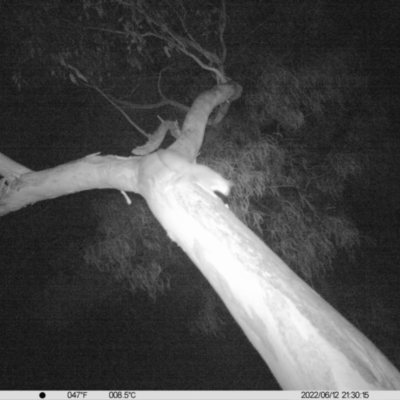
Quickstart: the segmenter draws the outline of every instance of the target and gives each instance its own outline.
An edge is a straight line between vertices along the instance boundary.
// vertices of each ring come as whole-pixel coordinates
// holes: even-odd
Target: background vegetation
[[[388,1],[386,9],[370,1],[367,8],[335,1],[285,1],[228,2],[227,6],[225,68],[230,77],[244,86],[243,98],[232,104],[228,115],[218,126],[209,127],[198,163],[207,164],[235,183],[228,206],[301,276],[374,341],[398,367],[398,291],[389,284],[398,278],[396,237],[398,232],[397,117],[395,110],[399,95],[384,88],[397,82],[391,75],[398,61],[389,55],[396,29],[392,22],[399,8]],[[64,388],[79,385],[93,389],[130,386],[140,389],[271,389],[278,388],[258,354],[253,350],[208,283],[178,247],[171,243],[140,197],[131,193],[132,205],[128,206],[121,195],[113,191],[93,191],[37,204],[0,220],[1,263],[5,277],[1,289],[3,339],[2,384],[5,389]],[[215,84],[211,75],[183,52],[145,32],[166,33],[163,23],[180,35],[186,34],[182,15],[198,43],[221,56],[223,52],[218,37],[221,3],[201,2],[199,7],[186,9],[183,2],[119,1],[76,1],[25,2],[18,10],[9,2],[1,2],[3,55],[2,78],[6,86],[1,99],[3,110],[2,152],[32,169],[45,169],[96,152],[126,156],[144,140],[122,115],[93,88],[99,88],[110,98],[135,104],[159,102],[161,95],[187,106],[203,91]],[[148,132],[154,131],[161,118],[183,120],[184,108],[170,105],[157,109],[124,108],[131,118]],[[85,75],[91,87],[77,84],[71,65]],[[127,14],[127,4],[136,5],[136,15]],[[30,359],[48,367],[37,371]]]

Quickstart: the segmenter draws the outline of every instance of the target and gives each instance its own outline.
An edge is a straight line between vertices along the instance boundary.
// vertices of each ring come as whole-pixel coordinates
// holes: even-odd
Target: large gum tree
[[[1,190],[0,195],[0,214],[4,215],[36,202],[86,190],[110,188],[140,194],[172,240],[178,244],[205,276],[253,345],[267,364],[283,389],[400,389],[400,374],[375,345],[334,309],[295,273],[225,205],[222,199],[230,195],[232,182],[211,168],[195,163],[202,146],[206,128],[220,122],[228,112],[231,104],[241,96],[242,87],[228,77],[224,69],[227,53],[224,37],[227,17],[224,2],[217,8],[207,3],[191,15],[182,2],[163,2],[131,0],[97,1],[85,0],[82,9],[79,2],[74,3],[75,7],[62,8],[62,2],[43,2],[40,9],[33,7],[20,13],[20,18],[33,32],[24,50],[39,74],[46,64],[51,76],[68,78],[78,85],[96,91],[120,111],[146,139],[146,143],[133,149],[131,157],[105,156],[94,154],[50,169],[35,171],[12,160],[4,154],[0,155]],[[215,78],[215,85],[197,95],[189,107],[163,96],[161,86],[164,60],[170,60],[172,66],[177,66],[185,57]],[[109,89],[126,67],[136,71],[148,67],[150,61],[153,66],[159,66],[159,101],[150,105],[137,105],[118,97]],[[174,106],[186,113],[181,126],[171,121],[162,121],[154,133],[148,134],[130,119],[128,111],[140,107],[159,107],[164,105]],[[14,73],[14,82],[21,87],[25,78],[24,67],[21,63]],[[291,113],[294,126],[302,126],[305,116],[299,111]],[[165,149],[158,148],[168,131],[176,140]],[[192,32],[199,28],[199,24],[206,26],[202,37],[196,38]],[[54,35],[51,42],[43,40],[51,28]],[[133,82],[128,79],[123,85],[129,85]],[[210,51],[203,43],[213,46]],[[214,31],[213,39],[207,36]]]

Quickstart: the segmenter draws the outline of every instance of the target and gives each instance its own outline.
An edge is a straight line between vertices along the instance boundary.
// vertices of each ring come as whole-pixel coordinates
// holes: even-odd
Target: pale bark
[[[165,153],[159,152],[143,157],[128,158],[92,156],[45,171],[33,172],[4,157],[0,159],[0,171],[4,177],[0,193],[0,215],[37,201],[92,188],[112,188],[140,193],[144,196],[151,210],[166,230],[170,238],[180,245],[213,286],[249,339],[268,365],[281,386],[286,389],[400,389],[400,374],[380,351],[362,334],[309,287],[253,233],[230,212],[213,192],[217,190],[227,194],[231,184],[209,168],[191,163],[196,157],[201,146],[208,117],[213,108],[236,97],[240,90],[234,85],[222,85],[200,95],[188,114],[180,137]]]
[[[171,239],[180,245],[212,285],[248,338],[266,362],[283,389],[382,389],[393,390],[400,389],[400,374],[380,351],[361,333],[306,284],[252,232],[225,207],[220,199],[206,192],[199,186],[183,179],[171,181],[172,173],[161,166],[156,168],[156,160],[152,166],[147,188],[142,191],[153,213],[166,230]]]
[[[249,339],[268,365],[283,389],[400,389],[400,374],[381,352],[361,333],[306,284],[253,233],[232,214],[213,193],[212,183],[219,178],[223,193],[228,183],[217,174],[213,177],[188,162],[178,158],[176,162],[166,163],[162,161],[162,154],[156,153],[142,159],[138,187],[153,213],[166,230],[170,238],[180,245],[213,286]],[[174,160],[172,153],[191,161],[201,145],[208,115],[215,106],[235,95],[234,86],[217,87],[199,96],[186,118],[182,136],[168,150],[170,159]]]
[[[57,197],[86,190],[111,188],[120,190],[137,192],[138,168],[141,157],[124,158],[124,157],[94,155],[49,169],[40,171],[32,171],[19,164],[0,153],[0,175],[5,176],[0,182],[0,216],[15,211],[30,204]]]

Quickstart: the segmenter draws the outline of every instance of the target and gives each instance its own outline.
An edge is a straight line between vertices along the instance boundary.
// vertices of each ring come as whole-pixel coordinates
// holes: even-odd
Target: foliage
[[[362,178],[362,171],[368,161],[359,139],[365,135],[365,121],[360,125],[360,99],[366,94],[359,90],[365,85],[365,79],[352,68],[352,60],[347,51],[318,57],[314,62],[294,68],[292,64],[284,63],[276,57],[268,56],[257,81],[254,85],[255,89],[246,96],[246,108],[241,114],[242,120],[229,117],[221,129],[208,139],[203,147],[210,165],[235,182],[230,206],[237,216],[260,233],[273,250],[283,258],[287,264],[305,278],[309,280],[316,276],[322,276],[331,266],[337,255],[343,251],[352,257],[360,241],[358,230],[346,217],[343,197],[348,184]],[[375,116],[371,115],[368,124],[372,123]]]
[[[77,83],[77,77],[84,77],[89,84],[119,96],[132,94],[140,78],[154,71],[158,72],[170,64],[176,68],[187,64],[187,56],[206,69],[213,70],[220,61],[217,56],[203,48],[220,39],[218,28],[221,18],[220,10],[210,3],[202,3],[200,7],[186,8],[181,0],[167,1],[151,1],[91,0],[67,2],[63,0],[55,1],[47,0],[39,3],[27,0],[17,12],[10,7],[11,16],[7,22],[7,30],[14,33],[13,43],[18,45],[9,56],[13,63],[13,80],[18,87],[42,83],[49,79],[62,77]]]
[[[202,292],[202,304],[200,309],[196,318],[191,321],[189,325],[191,332],[196,333],[202,333],[208,335],[212,335],[217,336],[221,331],[224,322],[220,315],[218,311],[218,307],[221,303],[215,292],[215,291],[209,289]]]
[[[351,170],[346,173],[344,177],[338,174],[334,180],[333,161],[340,161],[328,159],[313,168],[308,168],[306,159],[298,154],[266,137],[265,139],[249,144],[243,148],[230,142],[216,151],[214,146],[204,148],[207,155],[214,161],[208,163],[234,181],[235,185],[230,204],[232,211],[245,223],[260,233],[273,250],[284,259],[287,264],[307,279],[311,279],[315,275],[323,275],[325,270],[330,268],[338,250],[345,250],[351,255],[359,242],[358,230],[344,216],[334,215],[340,207],[344,189],[344,181]],[[233,141],[235,132],[231,132],[231,137]],[[298,164],[300,160],[303,164],[303,168]]]
[[[86,247],[84,256],[86,263],[97,266],[102,272],[110,272],[118,281],[127,282],[130,290],[134,292],[140,289],[146,291],[151,298],[155,300],[157,292],[162,292],[169,288],[169,278],[161,266],[162,262],[171,250],[166,242],[166,238],[158,227],[154,218],[150,218],[143,202],[135,201],[131,207],[121,204],[122,201],[112,201],[98,200],[93,203],[94,210],[99,218],[99,235],[94,243]]]
[[[133,293],[144,292],[154,301],[160,293],[163,294],[173,286],[174,294],[179,300],[179,304],[174,307],[184,313],[185,303],[190,310],[187,319],[187,326],[190,331],[210,335],[216,335],[224,323],[219,310],[222,304],[209,284],[195,269],[188,268],[189,260],[181,250],[170,241],[143,201],[137,197],[133,198],[132,205],[127,206],[121,195],[112,195],[93,201],[93,207],[99,219],[98,234],[87,245],[84,251],[84,258],[87,263],[95,266],[102,272],[109,273],[113,278],[122,283]]]

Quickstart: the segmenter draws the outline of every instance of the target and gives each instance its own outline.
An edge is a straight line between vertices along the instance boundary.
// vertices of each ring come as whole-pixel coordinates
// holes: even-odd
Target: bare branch
[[[0,192],[0,216],[1,216],[36,202],[86,190],[105,188],[111,188],[128,192],[138,192],[138,167],[141,157],[133,157],[99,156],[95,154],[90,155],[78,160],[49,169],[36,172],[27,172],[10,182]]]
[[[169,67],[166,67],[162,69],[159,74],[157,85],[158,90],[161,97],[166,103],[165,105],[170,105],[179,109],[185,112],[185,113],[189,111],[190,107],[186,106],[185,105],[173,100],[169,99],[165,96],[163,94],[161,88],[161,79],[163,71],[164,71]]]
[[[226,59],[227,51],[225,43],[224,38],[223,38],[226,26],[226,7],[225,0],[221,0],[221,10],[219,28],[219,34],[221,49],[222,47],[221,64],[223,64],[224,63]]]
[[[131,31],[123,31],[104,28],[88,28],[92,29],[115,34],[127,36],[131,36],[136,40],[140,38],[153,37],[165,42],[169,46],[178,50],[193,59],[200,67],[213,73],[218,83],[226,83],[227,81],[223,69],[223,62],[225,61],[227,52],[223,37],[226,25],[226,12],[225,1],[222,0],[219,27],[219,39],[222,50],[222,59],[214,52],[208,51],[199,44],[190,32],[185,20],[186,10],[182,3],[181,5],[182,11],[178,11],[168,2],[170,8],[177,17],[184,32],[187,37],[183,37],[174,31],[163,21],[150,15],[143,5],[120,0],[116,0],[118,4],[133,9],[143,16],[144,16],[151,30],[139,33]],[[202,61],[202,56],[208,61]]]
[[[213,72],[216,76],[217,81],[222,83],[226,83],[227,79],[224,75],[218,68],[210,66],[206,64],[198,57],[188,50],[186,45],[185,47],[185,43],[191,47],[196,48],[200,52],[209,60],[219,65],[220,64],[219,59],[216,55],[207,51],[203,49],[198,45],[176,34],[172,35],[173,34],[168,33],[172,38],[168,38],[158,34],[150,32],[148,32],[142,35],[144,37],[154,37],[166,42],[183,53],[190,57],[200,66],[204,69]]]
[[[166,106],[172,106],[177,108],[181,110],[185,113],[189,111],[190,107],[176,101],[170,99],[164,98],[157,103],[149,104],[138,104],[130,102],[125,100],[113,99],[114,102],[120,104],[120,105],[133,110],[143,110],[147,109],[147,110],[159,108]]]
[[[149,134],[148,134],[134,122],[131,119],[119,105],[109,96],[104,93],[101,89],[94,85],[90,84],[86,85],[92,88],[98,92],[108,101],[117,109],[118,109],[131,125],[135,127],[139,132],[140,133],[147,138],[149,137]]]
[[[194,38],[191,34],[185,22],[185,18],[180,16],[178,12],[174,9],[173,9],[175,13],[180,21],[183,29],[186,34],[192,43],[197,44],[200,48],[201,50],[201,47]],[[182,12],[184,13],[184,17],[186,14],[186,10],[182,3],[181,2],[181,6]],[[171,7],[172,9],[172,6]]]
[[[164,139],[167,132],[169,131],[177,140],[181,134],[178,126],[176,122],[170,121],[162,121],[159,127],[153,134],[149,136],[148,142],[141,146],[139,146],[132,150],[132,154],[142,156],[149,154],[159,148],[161,144]]]

